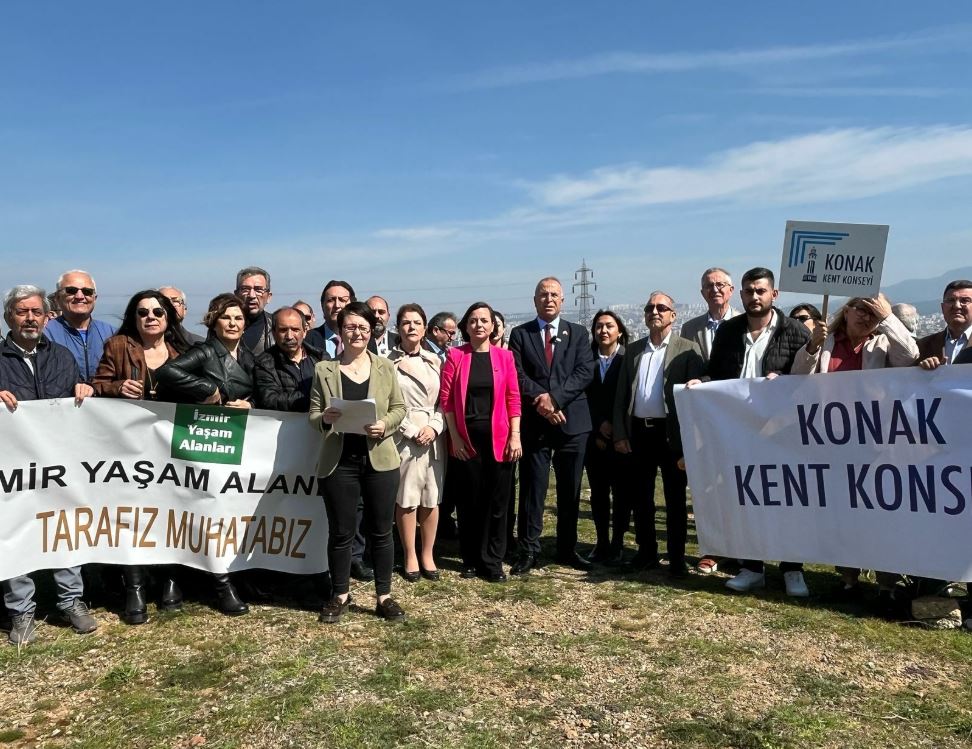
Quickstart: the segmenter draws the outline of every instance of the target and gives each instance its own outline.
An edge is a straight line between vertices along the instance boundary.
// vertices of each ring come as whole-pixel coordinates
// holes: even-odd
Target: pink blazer
[[[494,457],[499,462],[504,461],[504,453],[510,432],[510,418],[521,416],[521,405],[517,374],[512,353],[508,350],[491,346],[489,350],[493,373],[493,407],[491,426]],[[439,397],[442,413],[454,413],[459,435],[469,444],[469,438],[465,417],[466,396],[473,352],[470,344],[449,349],[442,368]],[[450,454],[455,455],[454,445],[450,442]]]

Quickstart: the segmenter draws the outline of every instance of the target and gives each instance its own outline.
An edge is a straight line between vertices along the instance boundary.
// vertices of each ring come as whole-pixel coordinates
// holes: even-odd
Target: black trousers
[[[368,539],[374,565],[376,593],[380,596],[390,593],[394,551],[392,531],[396,496],[400,479],[399,470],[375,471],[365,456],[341,461],[333,473],[323,480],[324,500],[329,527],[328,556],[333,594],[347,593],[350,588],[350,571],[353,541],[357,528],[357,512],[359,500],[363,503],[364,528]]]
[[[686,473],[678,468],[676,456],[668,444],[665,419],[655,419],[649,420],[632,418],[632,427],[629,442],[632,449],[632,460],[628,462],[626,473],[628,478],[626,491],[631,501],[634,512],[637,542],[641,553],[648,556],[658,556],[658,544],[655,528],[655,486],[657,474],[661,471],[666,512],[667,551],[670,562],[680,562],[684,560],[687,534],[687,500],[686,496],[687,480]]]
[[[598,445],[597,435],[592,433],[589,439],[585,459],[585,466],[588,478],[592,519],[595,526],[597,547],[602,549],[613,548],[619,549],[623,547],[623,539],[630,526],[631,510],[630,502],[626,492],[626,478],[624,474],[630,456],[616,452],[610,442],[603,448]]]
[[[524,446],[524,455],[520,462],[521,484],[517,531],[520,554],[539,555],[543,525],[544,504],[549,484],[549,472],[552,463],[556,479],[556,502],[557,510],[556,547],[558,557],[573,554],[576,546],[580,488],[584,465],[584,459],[589,432],[566,436],[559,432],[548,432],[541,439]]]
[[[488,421],[474,421],[467,424],[469,434],[476,456],[466,461],[455,461],[455,467],[460,476],[462,490],[457,493],[457,514],[461,555],[464,567],[474,567],[482,573],[497,574],[502,572],[502,561],[506,553],[507,539],[507,521],[513,463],[497,461],[493,454],[491,428]]]

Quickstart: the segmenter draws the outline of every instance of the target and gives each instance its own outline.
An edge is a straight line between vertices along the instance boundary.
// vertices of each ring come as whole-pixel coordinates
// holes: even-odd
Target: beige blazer
[[[397,469],[400,464],[399,454],[393,438],[407,412],[394,365],[386,359],[368,352],[371,362],[371,373],[368,386],[368,397],[376,401],[377,418],[385,424],[384,437],[377,439],[367,438],[369,460],[373,469],[379,471]],[[323,433],[317,468],[318,476],[325,477],[333,473],[340,459],[343,449],[343,434],[334,432],[323,420],[322,414],[334,397],[342,397],[339,361],[322,361],[316,365],[310,396],[309,420],[312,426]]]
[[[444,419],[439,406],[440,369],[441,365],[437,356],[428,351],[420,350],[418,357],[409,356],[397,347],[389,353],[389,359],[395,366],[399,376],[399,383],[406,406],[406,416],[402,421],[395,437],[396,445],[406,440],[413,440],[424,426],[429,426],[440,436],[444,431]],[[438,439],[431,444],[433,458],[439,457],[442,447]]]

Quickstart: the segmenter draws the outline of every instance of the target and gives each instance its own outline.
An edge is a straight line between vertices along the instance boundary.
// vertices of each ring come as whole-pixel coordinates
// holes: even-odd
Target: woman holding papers
[[[185,352],[190,346],[174,308],[168,298],[154,290],[145,290],[137,293],[130,299],[117,334],[106,341],[102,358],[91,383],[96,396],[145,400],[158,400],[157,371],[163,364]],[[126,594],[123,620],[134,625],[145,623],[148,619],[145,570],[140,565],[122,566]],[[160,608],[164,610],[177,610],[181,608],[183,598],[181,590],[171,575],[163,574]],[[160,571],[170,569],[159,566]]]
[[[209,331],[206,341],[198,344],[176,359],[169,361],[158,370],[158,380],[166,400],[188,403],[219,405],[249,409],[255,386],[255,360],[249,349],[241,343],[245,323],[243,299],[232,293],[224,293],[212,298],[203,321]],[[241,615],[248,612],[248,606],[239,596],[227,573],[213,573],[219,610],[226,615]]]
[[[401,459],[401,480],[396,501],[395,517],[404,553],[404,579],[414,583],[422,576],[434,581],[440,577],[433,555],[445,469],[445,447],[440,436],[446,427],[438,403],[440,380],[440,363],[438,357],[422,348],[427,323],[425,311],[417,304],[406,304],[398,309],[397,320],[399,343],[388,356],[395,367],[407,410],[395,437]],[[421,531],[421,561],[416,551],[416,528]]]
[[[337,319],[343,350],[338,360],[320,362],[316,367],[310,398],[309,423],[323,434],[317,468],[319,476],[323,477],[324,501],[329,526],[328,559],[332,583],[332,598],[323,607],[319,621],[330,623],[338,622],[351,603],[350,588],[351,547],[357,524],[357,509],[359,498],[363,500],[364,518],[374,562],[376,597],[376,614],[390,621],[404,620],[405,612],[390,595],[394,552],[392,534],[395,500],[399,485],[400,457],[393,438],[407,412],[394,364],[367,351],[377,319],[365,303],[353,302],[341,309]],[[375,419],[362,424],[351,423],[353,418],[359,421],[360,411],[373,408]],[[347,415],[340,407],[346,403]]]
[[[458,325],[466,344],[449,350],[443,366],[439,398],[448,425],[451,453],[458,461],[465,491],[457,505],[461,554],[463,558],[463,577],[481,576],[492,583],[507,580],[502,565],[507,543],[507,518],[513,463],[521,457],[520,426],[521,404],[516,370],[512,353],[490,344],[494,315],[492,308],[484,302],[478,302],[469,307]]]
[[[873,298],[853,297],[836,314],[830,327],[821,320],[813,330],[811,340],[806,344],[807,358],[798,357],[792,370],[793,374],[844,372],[913,365],[918,359],[917,344],[903,324],[893,315],[890,303],[882,293]],[[884,612],[891,615],[898,607],[894,599],[894,588],[900,576],[890,573],[878,572],[879,601]],[[837,567],[843,579],[843,595],[849,597],[858,594],[860,569]]]

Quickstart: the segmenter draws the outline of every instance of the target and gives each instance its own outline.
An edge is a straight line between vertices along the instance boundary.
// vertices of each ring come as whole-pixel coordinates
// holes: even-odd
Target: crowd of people
[[[676,302],[666,291],[651,292],[643,310],[648,336],[631,342],[624,321],[610,309],[596,312],[590,331],[562,316],[563,286],[552,276],[535,285],[536,317],[505,334],[505,318],[486,301],[473,302],[461,317],[445,310],[430,316],[415,302],[393,309],[380,295],[359,302],[350,282],[331,279],[321,292],[322,321],[318,326],[313,306],[303,301],[271,310],[271,277],[265,269],[251,266],[238,272],[234,291],[215,295],[204,314],[205,340],[185,330],[186,296],[172,285],[133,294],[117,328],[94,317],[98,289],[89,273],[77,269],[61,274],[51,295],[35,285],[15,285],[3,300],[8,334],[0,343],[0,401],[12,412],[20,401],[56,398],[123,398],[305,412],[320,438],[317,466],[329,530],[330,594],[320,610],[320,622],[339,622],[352,604],[350,579],[374,580],[376,615],[398,622],[407,615],[391,594],[397,527],[406,582],[441,579],[435,556],[436,536],[457,518],[462,577],[504,583],[508,574],[525,576],[540,565],[544,510],[551,467],[556,477],[555,562],[583,571],[597,564],[632,570],[662,568],[672,578],[738,568],[725,585],[744,593],[766,586],[763,561],[700,557],[692,566],[685,554],[688,529],[687,484],[674,387],[710,381],[918,365],[926,369],[972,361],[972,281],[956,280],[945,286],[942,303],[943,331],[915,340],[911,305],[891,305],[884,296],[851,299],[828,320],[813,305],[801,304],[786,314],[778,308],[774,274],[766,268],[751,268],[740,278],[740,308],[732,306],[734,284],[727,270],[711,267],[702,274],[700,292],[709,309],[675,329]],[[160,586],[159,607],[178,610],[182,603],[178,568],[123,566],[125,622],[147,622],[150,575]],[[11,644],[27,644],[36,634],[34,580],[23,576],[2,582]],[[58,610],[79,634],[98,627],[86,605],[80,567],[54,570]],[[228,615],[246,614],[249,608],[230,574],[208,576],[220,611]],[[577,533],[582,475],[587,471],[596,542],[589,554],[579,554]],[[373,400],[377,417],[358,434],[339,429],[344,401]],[[801,562],[782,561],[780,567],[788,596],[809,596]],[[663,562],[655,526],[655,480],[660,471],[664,491],[666,555]],[[879,600],[891,611],[900,590],[900,574],[878,571]],[[840,568],[843,594],[859,595],[862,570]],[[633,523],[637,553],[625,558],[625,538]]]

